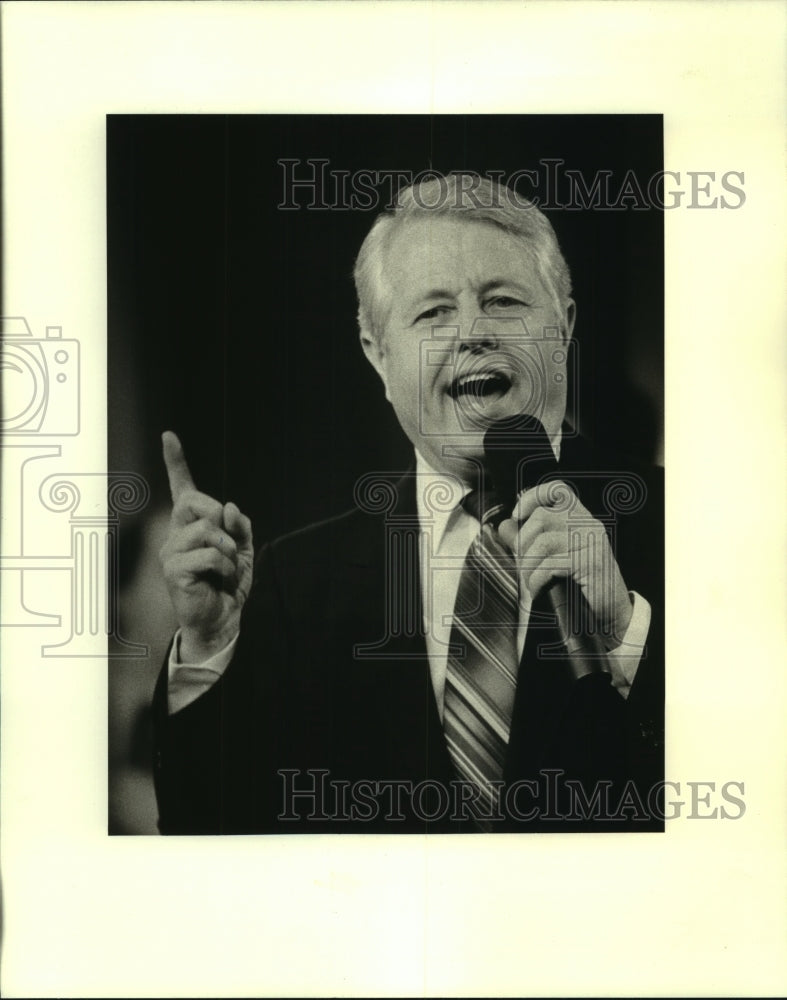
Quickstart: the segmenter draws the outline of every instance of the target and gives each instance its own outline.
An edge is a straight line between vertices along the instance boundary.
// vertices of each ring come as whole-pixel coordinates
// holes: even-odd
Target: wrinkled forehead
[[[456,215],[423,215],[394,221],[391,226],[383,250],[383,271],[388,294],[396,297],[403,292],[411,292],[415,284],[435,284],[449,288],[453,282],[476,281],[481,284],[492,274],[517,280],[538,280],[538,256],[534,244],[525,237],[514,234],[488,219]]]
[[[425,214],[393,219],[385,243],[387,262],[389,266],[395,267],[414,259],[435,266],[441,257],[452,263],[468,256],[487,254],[491,250],[496,254],[518,258],[535,248],[526,236],[513,233],[498,222],[471,213],[465,214],[431,215]]]

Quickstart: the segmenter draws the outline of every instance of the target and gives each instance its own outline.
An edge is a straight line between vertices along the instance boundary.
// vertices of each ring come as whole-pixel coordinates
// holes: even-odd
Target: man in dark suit
[[[657,783],[662,776],[663,656],[660,647],[662,488],[653,472],[624,465],[590,447],[566,425],[566,360],[575,317],[569,274],[548,220],[533,206],[499,184],[454,175],[419,184],[400,194],[396,211],[379,218],[362,246],[355,269],[362,346],[415,450],[415,466],[400,476],[375,474],[357,483],[355,510],[265,545],[254,564],[251,525],[234,504],[223,504],[195,490],[179,441],[165,433],[164,451],[174,503],[170,535],[161,556],[180,627],[154,696],[156,785],[162,833],[380,831],[434,832],[659,828]],[[557,466],[546,486],[530,480],[516,498],[484,510],[492,485],[484,434],[498,419],[536,416],[540,447]],[[555,610],[555,581],[569,606],[583,609],[579,628]]]

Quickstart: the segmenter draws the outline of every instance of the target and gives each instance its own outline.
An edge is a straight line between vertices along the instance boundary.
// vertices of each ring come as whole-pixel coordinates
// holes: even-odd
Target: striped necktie
[[[492,826],[483,819],[497,812],[499,787],[489,783],[501,782],[513,711],[518,669],[517,643],[518,589],[513,556],[500,541],[494,526],[503,511],[493,494],[474,491],[463,500],[464,509],[481,521],[481,530],[469,548],[461,574],[455,603],[446,678],[444,709],[444,729],[451,758],[459,777],[474,784],[478,795],[470,805],[477,823],[484,830]],[[480,509],[482,495],[485,511]]]

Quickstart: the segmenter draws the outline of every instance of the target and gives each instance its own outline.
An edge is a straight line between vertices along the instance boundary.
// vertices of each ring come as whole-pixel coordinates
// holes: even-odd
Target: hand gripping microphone
[[[497,420],[487,429],[484,439],[485,468],[497,497],[507,512],[511,512],[522,490],[559,478],[561,474],[545,429],[537,418],[524,414]],[[570,580],[558,579],[548,586],[546,594],[551,609],[556,617],[559,630],[573,674],[577,678],[589,673],[606,669],[606,651],[601,637],[593,626],[589,606],[579,587]]]

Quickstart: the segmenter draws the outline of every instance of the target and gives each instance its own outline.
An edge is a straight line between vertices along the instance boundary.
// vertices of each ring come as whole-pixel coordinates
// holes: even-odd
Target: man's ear
[[[571,340],[576,318],[576,304],[573,299],[569,299],[565,311],[565,323],[562,331],[564,340],[567,344]]]
[[[367,359],[372,365],[382,381],[385,391],[386,399],[390,402],[387,380],[387,374],[386,355],[382,341],[374,337],[368,330],[362,329],[360,335],[362,347]]]

